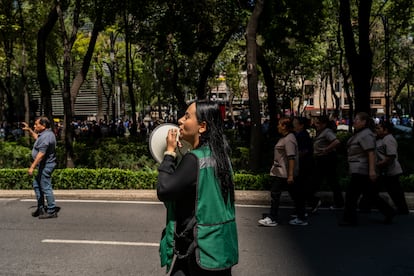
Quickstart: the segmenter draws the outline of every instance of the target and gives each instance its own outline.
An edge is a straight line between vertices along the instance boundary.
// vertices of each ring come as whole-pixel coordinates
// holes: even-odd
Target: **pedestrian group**
[[[358,213],[361,196],[365,204],[365,210],[375,206],[384,216],[383,224],[391,224],[393,219],[397,214],[401,215],[409,213],[403,190],[398,179],[403,172],[398,159],[398,147],[397,142],[393,135],[393,123],[386,121],[381,121],[376,124],[367,113],[360,112],[355,115],[353,126],[353,133],[346,143],[347,162],[350,179],[345,192],[345,199],[338,180],[337,167],[337,150],[341,143],[338,139],[335,132],[335,124],[326,116],[319,116],[314,122],[316,134],[313,140],[306,129],[310,124],[308,118],[280,118],[277,129],[281,136],[274,148],[274,159],[270,170],[271,186],[270,193],[271,199],[270,212],[264,214],[258,222],[260,226],[277,226],[281,221],[279,215],[280,198],[283,190],[287,190],[295,205],[295,212],[290,216],[289,225],[309,226],[307,207],[311,210],[309,215],[316,213],[322,202],[317,193],[323,183],[327,184],[332,190],[333,198],[330,208],[334,210],[343,210],[343,217],[339,220],[338,225],[343,226],[358,226]],[[379,183],[383,183],[394,204],[395,208],[390,205],[379,193]]]

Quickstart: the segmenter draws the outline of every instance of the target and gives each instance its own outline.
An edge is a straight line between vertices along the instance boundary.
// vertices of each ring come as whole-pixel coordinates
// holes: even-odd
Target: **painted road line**
[[[144,204],[159,205],[163,204],[162,202],[146,201],[127,201],[107,200],[86,200],[78,199],[80,200],[62,199],[58,199],[60,200],[56,200],[56,202],[60,202],[77,203],[107,203],[114,204],[118,203],[123,204]],[[21,199],[22,202],[38,202],[34,199]]]
[[[106,241],[86,240],[72,240],[52,239],[45,239],[40,242],[45,243],[50,243],[71,244],[80,244],[101,245],[115,245],[130,246],[151,247],[159,247],[159,243],[153,243],[137,242],[133,242],[113,241]]]
[[[145,201],[128,201],[122,200],[124,201],[118,200],[98,200],[68,199],[58,199],[60,200],[56,200],[56,202],[78,203],[99,203],[120,204],[143,204],[158,205],[163,204],[163,202]],[[239,204],[235,204],[236,207],[253,208],[268,208],[271,206],[267,205],[257,205]],[[34,199],[22,199],[19,201],[24,202],[38,202]],[[280,208],[285,208],[281,206]],[[290,208],[292,207],[287,207]]]

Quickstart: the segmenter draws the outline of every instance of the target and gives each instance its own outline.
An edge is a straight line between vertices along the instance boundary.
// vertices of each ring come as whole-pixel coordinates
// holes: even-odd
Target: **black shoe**
[[[37,208],[36,211],[35,211],[30,214],[34,217],[40,217],[38,216],[43,215],[45,210],[42,208]]]
[[[54,213],[45,213],[41,215],[39,215],[39,219],[46,219],[53,218],[57,218],[57,212],[52,212]]]
[[[46,212],[45,212],[40,215],[39,214],[39,219],[58,218],[57,217],[58,215],[57,214],[61,209],[60,207],[56,206],[53,211],[53,212],[50,213]]]

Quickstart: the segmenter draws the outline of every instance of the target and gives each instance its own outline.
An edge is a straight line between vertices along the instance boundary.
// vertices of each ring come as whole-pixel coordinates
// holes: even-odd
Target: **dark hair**
[[[42,117],[44,116],[38,118],[39,122],[41,125],[47,127],[45,128],[50,128],[51,126],[50,120],[46,117]]]
[[[373,119],[372,119],[368,113],[364,112],[359,112],[354,116],[356,117],[358,116],[360,120],[366,121],[365,122],[365,127],[369,128],[373,131],[375,131],[375,123]]]
[[[206,131],[200,135],[200,145],[208,144],[212,152],[212,156],[215,160],[216,164],[216,174],[220,182],[223,197],[226,202],[227,196],[230,192],[231,201],[234,201],[234,185],[232,175],[232,170],[230,160],[230,148],[226,138],[225,137],[223,127],[224,123],[219,106],[217,103],[204,100],[195,101],[196,107],[196,115],[199,123],[206,122]]]
[[[289,132],[293,132],[294,130],[293,122],[292,118],[288,117],[284,117],[279,120],[279,123],[285,126]]]
[[[388,133],[392,133],[394,130],[394,125],[391,121],[387,120],[388,121],[382,121],[377,125],[388,131]]]
[[[307,128],[309,128],[310,124],[310,120],[308,118],[304,117],[297,117],[295,118],[299,124],[304,126],[305,130]]]
[[[336,125],[335,121],[330,119],[328,116],[324,115],[320,115],[317,120],[321,123],[326,125],[326,128],[328,128],[334,131],[336,131],[337,126]]]
[[[322,115],[317,118],[318,120],[318,122],[325,124],[328,126],[329,125],[329,121],[330,121],[328,116],[324,115]]]

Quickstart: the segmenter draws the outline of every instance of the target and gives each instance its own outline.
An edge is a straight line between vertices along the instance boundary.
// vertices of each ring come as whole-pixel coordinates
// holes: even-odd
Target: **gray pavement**
[[[165,207],[158,202],[95,200],[66,200],[59,198],[58,202],[62,209],[57,219],[41,220],[31,217],[30,213],[34,210],[36,203],[34,199],[2,198],[0,204],[0,276],[11,276],[92,276],[136,275],[140,276],[165,275],[165,269],[160,267],[158,251],[161,231],[165,225]],[[292,226],[287,223],[293,211],[291,207],[280,208],[281,224],[276,227],[262,227],[257,225],[257,219],[268,210],[266,206],[237,205],[236,214],[239,242],[239,263],[234,267],[232,276],[272,276],[276,275],[297,276],[397,276],[414,275],[414,264],[411,259],[414,254],[414,215],[398,216],[392,225],[382,225],[382,216],[379,212],[363,213],[359,214],[360,225],[356,227],[338,227],[337,222],[341,215],[342,211],[321,210],[309,218],[309,227]]]
[[[140,190],[136,189],[132,190],[90,190],[84,189],[82,190],[54,190],[54,193],[57,200],[62,199],[72,199],[95,200],[115,200],[126,201],[130,200],[139,201],[158,201],[155,190]],[[269,205],[270,201],[270,193],[267,191],[247,191],[237,190],[235,196],[236,200],[236,204],[249,205]],[[33,190],[0,190],[0,198],[34,198],[35,196]],[[323,202],[332,202],[332,192],[318,192]],[[414,193],[407,193],[405,194],[408,206],[412,211],[414,208]],[[291,206],[292,202],[287,192],[283,192],[281,200],[283,205]],[[381,195],[387,198],[389,198],[386,192]]]

